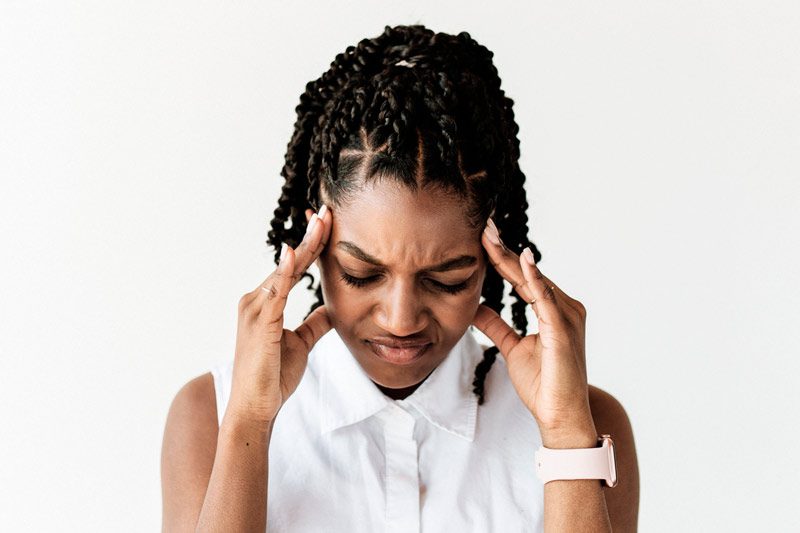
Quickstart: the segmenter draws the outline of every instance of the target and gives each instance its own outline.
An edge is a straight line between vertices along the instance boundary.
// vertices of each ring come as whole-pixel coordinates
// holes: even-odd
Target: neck
[[[402,388],[390,388],[378,384],[373,381],[382,393],[394,400],[399,400],[404,399],[411,395],[430,375],[430,372],[422,381],[410,386]]]
[[[390,398],[395,400],[404,399],[409,396],[418,388],[421,383],[416,384],[409,387],[401,388],[390,388],[379,385],[376,382],[376,385],[384,394]]]

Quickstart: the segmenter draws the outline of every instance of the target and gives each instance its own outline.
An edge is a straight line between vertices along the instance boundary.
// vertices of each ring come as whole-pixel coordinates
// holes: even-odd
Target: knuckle
[[[566,323],[573,329],[576,329],[582,324],[583,320],[578,311],[571,307],[569,307],[563,312]]]
[[[243,314],[248,308],[251,301],[253,297],[252,293],[246,293],[239,299],[238,304],[238,311]]]
[[[548,300],[553,301],[555,300],[555,291],[548,285],[546,285],[544,291],[544,298]]]
[[[501,319],[500,317],[493,315],[492,315],[487,322],[487,327],[489,328],[493,328],[500,325]]]
[[[276,288],[274,283],[272,283],[267,287],[266,294],[266,300],[269,301],[273,300],[278,297],[278,292]]]
[[[276,342],[280,340],[282,334],[283,324],[283,316],[282,314],[278,316],[267,322],[263,325],[267,330],[276,332],[277,336],[271,340],[276,341]]]
[[[514,333],[513,331],[507,331],[503,336],[501,339],[500,344],[501,346],[505,344],[506,340],[511,337],[513,337]]]

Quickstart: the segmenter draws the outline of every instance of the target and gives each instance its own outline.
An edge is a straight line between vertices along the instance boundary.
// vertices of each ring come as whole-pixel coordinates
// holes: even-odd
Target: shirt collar
[[[321,430],[323,434],[361,421],[380,412],[391,403],[414,406],[432,425],[470,441],[474,439],[477,411],[477,399],[472,390],[475,367],[482,357],[483,349],[468,329],[445,359],[412,394],[403,400],[394,400],[384,395],[372,381],[351,353],[336,331],[332,329],[318,340],[316,347],[320,351],[315,358],[320,363],[320,394]]]

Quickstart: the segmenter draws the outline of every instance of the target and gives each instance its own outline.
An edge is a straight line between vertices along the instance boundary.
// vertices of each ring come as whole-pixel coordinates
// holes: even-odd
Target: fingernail
[[[319,218],[324,218],[325,214],[326,214],[328,209],[326,204],[323,204],[323,205],[319,211],[318,214]]]
[[[484,231],[486,232],[487,236],[492,243],[496,245],[500,245],[500,241],[499,234],[496,227],[490,217],[487,222],[487,225]]]
[[[316,213],[312,214],[305,233],[306,236],[310,234],[314,227],[319,217]]]
[[[535,266],[535,259],[529,247],[526,247],[522,253],[522,254],[525,259],[530,265]]]
[[[282,264],[286,255],[286,254],[288,246],[285,242],[282,244],[279,262],[279,264]]]

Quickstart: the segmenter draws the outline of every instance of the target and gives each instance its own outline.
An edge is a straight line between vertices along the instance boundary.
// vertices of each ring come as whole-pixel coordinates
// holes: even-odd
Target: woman
[[[431,31],[422,26],[387,27],[382,35],[348,48],[322,77],[306,86],[282,175],[286,179],[267,241],[276,248],[277,269],[241,299],[234,359],[187,383],[172,402],[165,431],[162,460],[164,530],[281,531],[635,531],[638,511],[638,470],[630,423],[621,405],[611,395],[587,383],[584,349],[585,308],[535,266],[541,255],[527,237],[527,205],[511,100],[504,95],[490,52],[464,32],[456,36]],[[555,449],[593,448],[600,433],[614,436],[619,485],[608,488],[596,479],[560,479],[544,483],[537,477],[533,457],[539,446]],[[296,330],[283,329],[283,314],[289,291],[304,275],[313,262],[321,273],[316,303]],[[501,318],[504,281],[511,283],[513,328]],[[468,327],[481,329],[496,346],[479,347]],[[527,334],[527,306],[538,319],[539,333]]]

